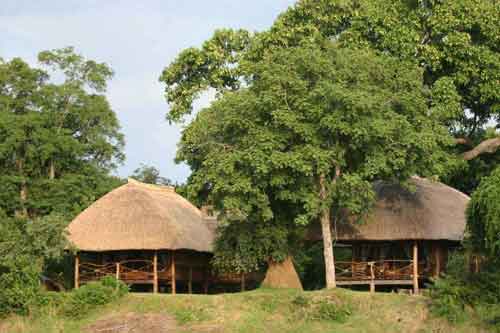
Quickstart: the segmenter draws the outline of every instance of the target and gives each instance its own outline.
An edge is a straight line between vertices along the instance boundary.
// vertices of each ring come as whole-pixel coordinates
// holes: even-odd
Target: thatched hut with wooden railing
[[[338,248],[350,250],[350,260],[336,262],[336,276],[338,285],[369,285],[373,291],[376,285],[412,285],[417,293],[420,283],[430,278],[439,276],[446,264],[449,251],[459,246],[464,236],[466,220],[465,213],[469,199],[467,195],[441,183],[413,176],[410,181],[412,189],[405,188],[398,184],[386,182],[375,182],[374,187],[376,194],[376,202],[371,214],[358,223],[354,217],[345,216],[331,227]],[[321,231],[319,226],[314,226],[308,237],[313,240],[321,240]]]
[[[173,187],[146,184],[130,179],[128,183],[110,192],[98,200],[76,217],[67,228],[69,240],[78,251],[75,260],[75,287],[110,274],[130,285],[149,285],[154,292],[169,289],[173,294],[180,289],[189,293],[193,292],[193,288],[207,292],[209,283],[216,283],[220,279],[228,279],[233,283],[241,280],[244,284],[245,277],[213,277],[210,271],[210,260],[212,256],[212,243],[214,239],[214,218],[205,215],[195,206],[174,191]]]

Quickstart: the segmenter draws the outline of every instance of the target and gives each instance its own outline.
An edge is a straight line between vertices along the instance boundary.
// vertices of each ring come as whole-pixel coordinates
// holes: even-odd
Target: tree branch
[[[473,159],[482,154],[487,153],[493,153],[497,151],[500,147],[500,137],[495,137],[497,138],[488,139],[482,142],[472,149],[464,153],[463,156],[464,160],[468,161]],[[457,138],[457,144],[458,142],[459,138],[458,140]]]

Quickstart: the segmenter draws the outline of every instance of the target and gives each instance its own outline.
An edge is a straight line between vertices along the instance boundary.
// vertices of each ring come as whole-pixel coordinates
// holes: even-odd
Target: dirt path
[[[116,314],[99,320],[84,328],[84,333],[173,333],[186,332],[209,333],[215,333],[220,331],[212,326],[198,326],[180,327],[174,318],[165,314],[150,314],[126,313],[124,314]]]
[[[170,333],[179,332],[179,329],[174,318],[163,314],[148,314],[126,313],[127,314],[115,315],[101,319],[88,326],[84,330],[84,332],[89,333],[143,333],[147,332],[154,333]]]

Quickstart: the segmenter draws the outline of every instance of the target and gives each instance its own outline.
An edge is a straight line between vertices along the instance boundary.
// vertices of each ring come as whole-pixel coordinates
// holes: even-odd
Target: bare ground
[[[205,325],[179,326],[173,317],[165,314],[143,314],[128,312],[130,313],[116,314],[100,319],[84,328],[84,333],[176,333],[183,332],[206,333],[215,333],[220,331],[216,327]]]

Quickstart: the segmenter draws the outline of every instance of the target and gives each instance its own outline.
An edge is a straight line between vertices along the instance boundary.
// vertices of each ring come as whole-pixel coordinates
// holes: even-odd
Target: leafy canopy
[[[426,103],[429,92],[422,84],[422,71],[411,63],[367,49],[346,49],[326,40],[322,42],[306,42],[296,47],[274,49],[259,61],[246,63],[242,69],[248,79],[242,89],[226,92],[208,108],[201,111],[184,132],[179,146],[178,160],[187,161],[193,172],[188,182],[188,193],[192,198],[207,192],[206,201],[212,202],[221,213],[220,218],[228,224],[242,222],[268,225],[270,233],[278,224],[291,232],[282,234],[284,238],[290,237],[296,225],[303,225],[316,220],[325,208],[332,207],[338,216],[345,208],[352,213],[361,215],[369,210],[374,198],[371,182],[377,178],[404,181],[414,174],[431,175],[445,172],[448,158],[442,148],[452,142],[447,131],[438,120],[444,117],[439,109],[429,108]],[[327,195],[322,199],[319,184],[321,176],[326,179]],[[235,236],[220,236],[220,249],[227,246]],[[257,261],[264,261],[276,255],[281,260],[273,249],[274,254],[267,253],[259,254]],[[233,258],[245,257],[250,254],[238,252],[242,247],[233,249]]]
[[[118,121],[104,94],[107,81],[112,77],[112,71],[107,65],[84,59],[71,48],[40,52],[39,57],[40,64],[53,71],[57,81],[53,80],[48,70],[31,67],[19,57],[6,62],[0,60],[0,180],[3,189],[0,194],[0,206],[10,215],[23,210],[29,215],[40,216],[55,211],[71,215],[79,212],[95,199],[120,183],[119,179],[110,176],[108,172],[123,160],[123,138]]]
[[[219,92],[239,90],[249,74],[245,69],[245,64],[261,60],[274,49],[295,47],[305,41],[312,41],[326,38],[346,47],[368,47],[414,64],[423,70],[422,83],[430,88],[431,94],[427,94],[427,103],[442,115],[442,121],[453,135],[464,143],[450,148],[458,157],[488,139],[498,138],[490,149],[482,149],[480,155],[467,163],[463,161],[460,168],[443,179],[464,192],[471,193],[477,185],[481,177],[489,173],[498,162],[500,114],[498,83],[500,79],[500,19],[498,2],[486,0],[435,1],[405,0],[390,1],[376,0],[300,0],[277,18],[270,29],[257,33],[227,29],[218,31],[199,48],[189,48],[180,53],[176,60],[166,67],[160,79],[165,85],[165,95],[170,106],[167,118],[171,121],[182,121],[186,115],[191,113],[193,101],[209,88]]]

